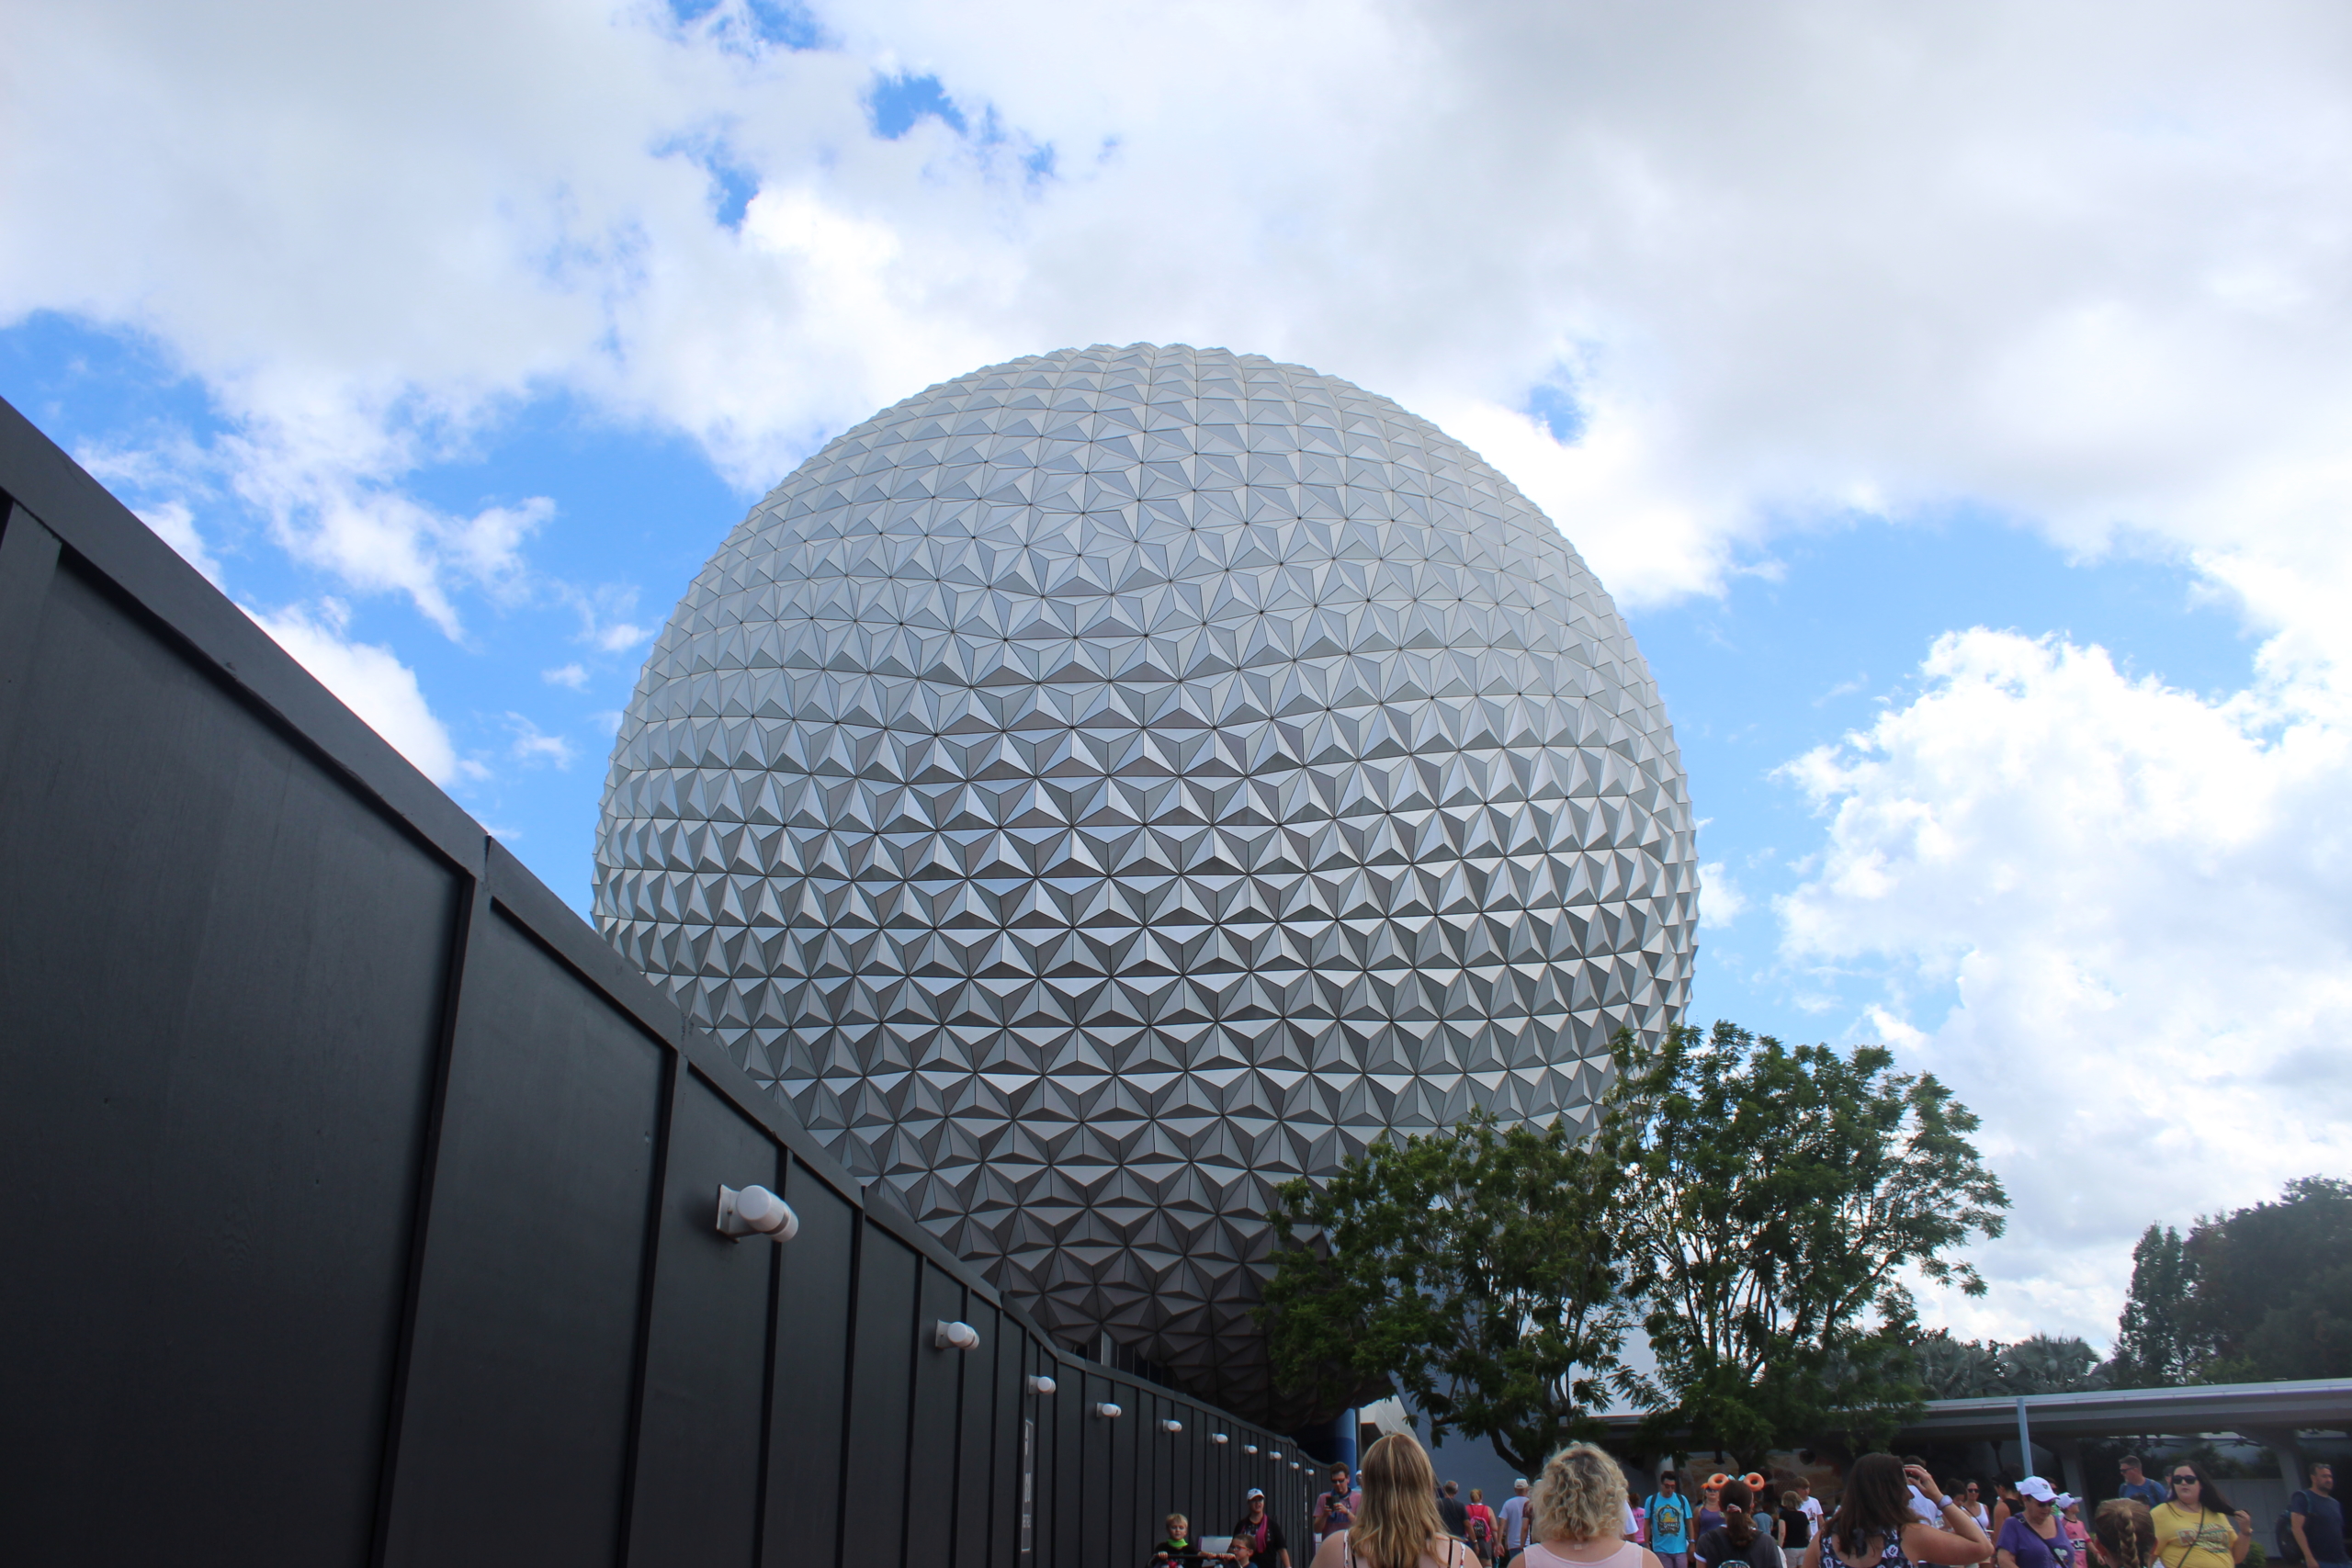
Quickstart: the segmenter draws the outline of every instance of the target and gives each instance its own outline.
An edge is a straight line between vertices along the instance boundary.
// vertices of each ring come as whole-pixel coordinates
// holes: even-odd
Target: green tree
[[[2092,1347],[2080,1337],[2037,1335],[2013,1344],[1995,1347],[1998,1358],[2001,1385],[1996,1392],[2013,1395],[2073,1392],[2108,1386],[2110,1378]]]
[[[1270,1215],[1280,1245],[1261,1310],[1277,1377],[1286,1388],[1326,1406],[1346,1403],[1387,1381],[1405,1392],[1439,1437],[1455,1430],[1487,1438],[1512,1467],[1532,1473],[1564,1437],[1589,1431],[1629,1324],[1618,1298],[1622,1277],[1609,1222],[1618,1174],[1562,1122],[1541,1128],[1478,1117],[1443,1133],[1377,1143],[1321,1186],[1298,1179],[1282,1186]]]
[[[1998,1344],[1985,1345],[1971,1340],[1959,1340],[1940,1328],[1920,1337],[1912,1347],[1913,1372],[1927,1398],[1939,1400],[1996,1396],[2004,1392]]]
[[[2182,1246],[2195,1275],[2186,1316],[2191,1337],[2211,1353],[2201,1371],[2207,1382],[2331,1376],[2326,1368],[2341,1364],[2352,1332],[2352,1314],[2331,1278],[2352,1254],[2352,1182],[2313,1176],[2290,1181],[2278,1202],[2266,1202],[2199,1222]]]
[[[2119,1387],[2177,1387],[2195,1382],[2211,1351],[2190,1326],[2197,1269],[2177,1229],[2150,1224],[2134,1248],[2132,1280],[2118,1330],[2111,1373]]]
[[[2261,1321],[2245,1337],[2242,1355],[2244,1375],[2259,1381],[2352,1377],[2352,1259],[2312,1275],[2308,1282],[2266,1310]]]
[[[1643,1388],[1657,1431],[1679,1430],[1754,1463],[1774,1444],[1841,1430],[1858,1439],[1883,1439],[1919,1402],[1908,1347],[1916,1333],[1916,1306],[1903,1281],[1906,1271],[1980,1295],[1984,1287],[1973,1268],[1949,1256],[1973,1236],[1999,1235],[2007,1197],[1968,1139],[1979,1122],[1932,1075],[1897,1073],[1885,1047],[1787,1046],[1722,1021],[1708,1034],[1679,1025],[1649,1048],[1624,1032],[1616,1041],[1617,1078],[1605,1102],[1600,1151],[1625,1173],[1620,1235],[1658,1365],[1657,1384]]]
[[[2089,1343],[2078,1337],[2037,1335],[2013,1344],[1957,1340],[1940,1328],[1917,1339],[1911,1348],[1912,1372],[1930,1399],[1980,1398],[2067,1392],[2108,1386],[2109,1373]]]

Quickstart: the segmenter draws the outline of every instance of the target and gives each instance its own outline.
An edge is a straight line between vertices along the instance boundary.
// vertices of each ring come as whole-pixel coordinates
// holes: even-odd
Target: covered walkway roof
[[[2022,1396],[2033,1434],[2067,1437],[2237,1432],[2254,1438],[2256,1433],[2312,1429],[2345,1429],[2352,1420],[2352,1380],[2315,1380],[2151,1389],[2112,1389]],[[1901,1428],[1904,1436],[1934,1438],[2011,1438],[2017,1433],[2019,1396],[1930,1401],[1922,1415]]]
[[[2279,1435],[2303,1430],[2352,1430],[2352,1380],[2331,1379],[2148,1389],[2111,1389],[2057,1393],[1930,1401],[1920,1415],[1899,1429],[1900,1439],[2004,1439],[2017,1437],[2021,1402],[2034,1436],[2066,1438],[2233,1432],[2255,1441],[2276,1444]],[[1634,1413],[1601,1417],[1613,1436],[1631,1437],[1643,1419]]]

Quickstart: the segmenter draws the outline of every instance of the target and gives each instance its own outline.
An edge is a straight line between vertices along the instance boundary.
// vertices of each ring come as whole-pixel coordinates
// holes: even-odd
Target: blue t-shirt
[[[1691,1508],[1688,1499],[1678,1493],[1671,1495],[1654,1494],[1645,1500],[1643,1506],[1651,1535],[1650,1549],[1653,1552],[1683,1553],[1689,1551]]]
[[[2124,1483],[2117,1495],[2123,1498],[2141,1501],[2152,1509],[2168,1501],[2170,1495],[2165,1484],[2151,1478],[2136,1483]]]
[[[2304,1515],[2304,1534],[2314,1564],[2333,1564],[2346,1562],[2346,1547],[2343,1515],[2339,1502],[2332,1496],[2298,1489],[2290,1499],[2290,1511]]]

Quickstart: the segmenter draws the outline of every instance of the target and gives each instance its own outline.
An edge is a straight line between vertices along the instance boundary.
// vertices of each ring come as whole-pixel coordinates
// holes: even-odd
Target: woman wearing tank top
[[[1807,1547],[1801,1568],[1909,1568],[1917,1563],[1962,1568],[1984,1562],[1991,1553],[1991,1544],[1962,1506],[1948,1498],[1923,1466],[1905,1466],[1892,1455],[1877,1453],[1858,1457],[1849,1470],[1839,1506]],[[1911,1493],[1914,1488],[1940,1513],[1942,1526],[1924,1522],[1913,1510]]]
[[[1349,1528],[1324,1537],[1313,1561],[1313,1568],[1478,1568],[1467,1544],[1447,1534],[1437,1510],[1437,1481],[1427,1453],[1410,1433],[1393,1433],[1379,1438],[1364,1455],[1359,1473],[1362,1504]]]
[[[1661,1568],[1657,1555],[1623,1537],[1627,1498],[1623,1474],[1614,1460],[1591,1444],[1576,1443],[1551,1457],[1533,1490],[1529,1514],[1531,1540],[1513,1562],[1516,1568]]]

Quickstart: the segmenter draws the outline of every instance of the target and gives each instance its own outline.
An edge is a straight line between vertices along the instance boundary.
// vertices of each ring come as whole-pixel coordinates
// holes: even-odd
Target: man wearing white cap
[[[1529,1538],[1528,1518],[1530,1504],[1530,1482],[1523,1477],[1514,1481],[1514,1495],[1504,1504],[1500,1514],[1505,1552],[1504,1562],[1525,1546]]]

